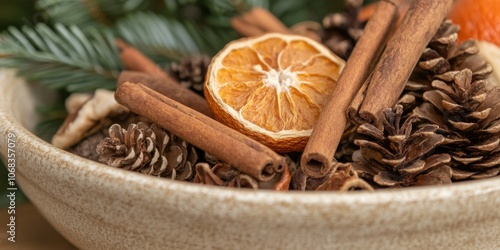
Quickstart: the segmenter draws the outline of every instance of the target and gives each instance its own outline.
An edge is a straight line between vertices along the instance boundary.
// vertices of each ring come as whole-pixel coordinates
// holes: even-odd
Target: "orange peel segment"
[[[204,91],[207,102],[214,115],[215,119],[251,137],[278,152],[302,151],[312,131],[313,126],[336,84],[339,75],[345,65],[345,61],[331,52],[326,46],[304,36],[270,33],[256,37],[244,38],[232,42],[225,46],[212,60],[208,69]]]

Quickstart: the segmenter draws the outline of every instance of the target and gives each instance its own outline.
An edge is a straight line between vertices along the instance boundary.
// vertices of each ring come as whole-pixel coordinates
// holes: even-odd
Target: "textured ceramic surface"
[[[17,134],[17,180],[22,189],[52,225],[65,237],[77,247],[83,249],[337,249],[500,249],[500,177],[442,187],[410,188],[401,190],[349,193],[312,192],[308,193],[292,192],[285,193],[218,188],[160,179],[109,167],[86,160],[58,149],[39,139],[20,124],[32,129],[34,122],[32,91],[26,83],[14,77],[12,71],[0,71],[0,152],[5,160],[7,133],[11,132]]]

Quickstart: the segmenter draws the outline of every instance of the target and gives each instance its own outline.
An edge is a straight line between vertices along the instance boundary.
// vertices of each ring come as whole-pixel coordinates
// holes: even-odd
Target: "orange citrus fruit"
[[[290,152],[303,150],[321,110],[336,84],[339,75],[345,64],[343,60],[334,54],[325,46],[309,38],[302,36],[271,33],[264,35],[236,40],[225,46],[212,60],[209,66],[205,84],[204,92],[209,106],[217,120],[251,137],[278,152]]]
[[[458,34],[461,41],[472,38],[475,39],[489,42],[500,46],[500,0],[456,0],[453,5],[452,9],[449,14],[449,18],[456,24],[460,25],[460,30]]]

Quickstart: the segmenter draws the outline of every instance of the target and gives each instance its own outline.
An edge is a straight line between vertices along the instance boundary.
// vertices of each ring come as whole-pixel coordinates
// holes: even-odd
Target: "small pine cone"
[[[500,87],[489,87],[484,80],[474,80],[473,72],[467,68],[455,74],[453,82],[449,83],[439,80],[432,81],[432,85],[435,90],[424,92],[424,103],[414,111],[417,116],[440,127],[439,133],[445,136],[445,142],[441,147],[449,153],[452,159],[451,164],[454,180],[477,179],[495,176],[500,173]]]
[[[338,13],[333,13],[325,16],[322,22],[322,28],[321,39],[324,44],[328,47],[337,55],[346,60],[348,59],[356,43],[363,33],[366,22],[360,22],[358,19],[358,15],[362,7],[362,0],[346,0],[344,12]]]
[[[209,62],[210,64],[210,57],[206,55],[195,55],[184,58],[179,62],[172,63],[168,66],[167,71],[183,86],[190,89],[203,96],[203,87],[206,73],[207,73]]]
[[[111,166],[139,172],[150,175],[169,178],[179,180],[190,180],[194,175],[194,166],[198,157],[194,147],[178,137],[154,124],[149,126],[141,122],[130,124],[127,129],[123,129],[119,124],[112,125],[109,129],[109,137],[104,138],[97,146],[96,150],[99,155],[99,161]]]
[[[384,132],[368,123],[359,126],[358,132],[370,138],[366,140],[356,140],[355,144],[359,146],[360,150],[356,151],[352,157],[355,162],[354,167],[359,175],[375,186],[382,187],[401,187],[440,184],[447,184],[451,183],[451,168],[449,167],[450,157],[448,154],[438,154],[434,153],[435,148],[444,141],[444,137],[436,133],[438,127],[435,125],[426,125],[416,131],[412,130],[413,123],[418,119],[413,115],[403,120],[403,107],[397,104],[394,109],[386,109],[384,112],[385,117],[384,122]]]

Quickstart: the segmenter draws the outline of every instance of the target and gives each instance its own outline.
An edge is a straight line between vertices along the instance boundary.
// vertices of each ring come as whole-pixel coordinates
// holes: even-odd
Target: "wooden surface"
[[[8,235],[6,226],[9,222],[9,215],[5,206],[0,209],[0,234],[0,249],[5,250],[51,250],[55,249],[60,250],[71,250],[76,248],[67,241],[45,220],[31,203],[27,202],[16,204],[15,214],[16,216],[16,233],[15,242],[11,242],[7,240]]]

